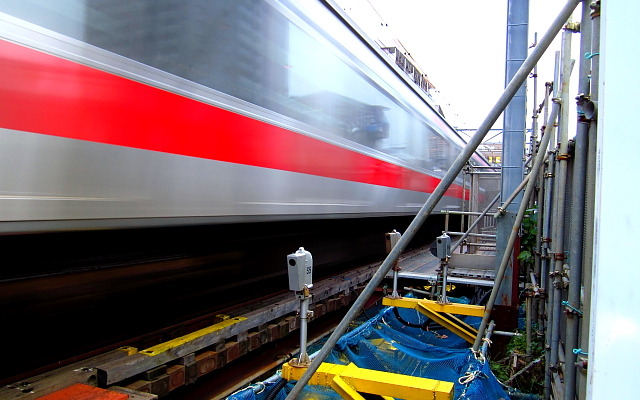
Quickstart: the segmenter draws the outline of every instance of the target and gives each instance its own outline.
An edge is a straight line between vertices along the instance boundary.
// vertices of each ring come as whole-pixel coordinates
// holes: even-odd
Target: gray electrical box
[[[437,257],[441,260],[445,260],[451,256],[451,238],[444,232],[443,235],[436,237],[436,251]]]
[[[312,279],[313,261],[311,253],[302,247],[300,247],[296,252],[288,255],[287,257],[289,284],[290,291],[302,291],[305,287],[312,288]]]

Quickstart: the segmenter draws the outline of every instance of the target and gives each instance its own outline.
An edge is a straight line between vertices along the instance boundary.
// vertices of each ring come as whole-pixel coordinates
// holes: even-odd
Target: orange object
[[[38,400],[125,400],[129,399],[129,395],[123,393],[115,392],[79,383],[38,398]]]

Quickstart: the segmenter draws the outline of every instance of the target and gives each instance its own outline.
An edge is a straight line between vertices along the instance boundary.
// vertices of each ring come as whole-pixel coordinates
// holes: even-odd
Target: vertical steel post
[[[527,77],[529,73],[547,49],[555,37],[578,4],[580,0],[568,0],[537,46],[516,74],[478,129],[442,179],[407,229],[405,233],[374,275],[323,346],[306,371],[287,396],[287,400],[296,399],[315,372],[331,351],[340,337],[346,330],[351,322],[356,316],[395,262],[430,214],[471,157],[512,97]]]
[[[305,288],[303,291],[303,298],[301,299],[300,318],[300,356],[298,360],[298,365],[308,365],[310,362],[309,356],[307,350],[307,330],[308,324],[309,304],[311,297],[309,293],[309,289]]]
[[[544,292],[547,296],[547,302],[544,308],[546,316],[545,321],[545,364],[544,399],[550,399],[551,381],[549,372],[550,360],[550,324],[553,313],[553,309],[551,306],[555,292],[550,284],[549,270],[550,266],[550,248],[551,236],[550,229],[553,215],[552,211],[555,170],[555,152],[551,152],[549,156],[545,185],[545,193],[544,206],[545,212],[543,226],[543,238],[541,276],[541,282]]]
[[[583,0],[580,27],[580,53],[581,57],[579,67],[579,82],[577,102],[577,130],[575,140],[575,146],[573,172],[573,189],[572,216],[569,249],[569,262],[570,268],[568,301],[573,310],[579,310],[581,306],[580,297],[582,286],[583,241],[586,187],[585,188],[587,163],[589,122],[584,116],[583,105],[589,95],[589,85],[590,61],[583,56],[591,51],[591,28],[590,9],[587,4],[587,0]],[[566,329],[565,350],[565,400],[575,400],[576,388],[576,366],[577,356],[572,350],[578,347],[580,316],[574,312],[569,312]]]
[[[526,356],[531,358],[532,342],[532,322],[533,318],[532,313],[532,295],[526,295],[525,300],[525,314],[526,322],[525,326],[526,334]]]
[[[524,174],[523,159],[525,149],[526,115],[526,84],[523,84],[505,110],[504,118],[502,158],[501,192],[504,198],[514,190],[523,179]],[[507,0],[507,10],[506,83],[510,80],[514,72],[521,64],[528,54],[528,34],[529,0]],[[508,239],[514,213],[518,210],[522,197],[521,192],[508,207],[504,207],[507,212],[504,218],[497,220],[496,241],[496,260],[501,259],[503,250]],[[506,284],[500,287],[497,299],[497,305],[512,307],[517,300],[517,293],[513,293],[514,285],[518,278],[517,274],[513,270],[513,265],[509,264],[505,273]]]
[[[480,176],[471,168],[471,194],[470,207],[469,211],[477,212],[479,207],[479,186]],[[476,226],[475,221],[480,218],[470,215],[467,218],[468,226]],[[477,246],[471,246],[468,251],[468,253],[476,253],[478,248]],[[476,237],[470,236],[469,241],[471,243],[479,243]],[[469,233],[478,233],[477,228],[473,228],[476,230]]]
[[[583,282],[584,290],[583,313],[585,317],[582,322],[580,341],[580,347],[584,352],[589,352],[589,331],[593,266],[594,231],[595,209],[595,192],[597,145],[597,117],[591,119],[589,129],[586,190],[584,252],[584,259]],[[592,36],[590,57],[591,63],[591,88],[590,101],[597,103],[599,95],[599,63],[600,41],[600,5],[598,1],[591,4]],[[586,397],[586,377],[579,373],[578,393],[581,399]]]
[[[550,334],[551,338],[550,347],[551,345],[550,364],[551,372],[560,368],[558,357],[560,342],[561,303],[563,295],[563,284],[562,279],[564,260],[564,231],[566,192],[566,187],[569,153],[568,128],[569,112],[568,103],[571,68],[571,42],[572,32],[565,28],[562,34],[561,69],[559,95],[565,105],[562,109],[559,130],[559,147],[555,158],[558,162],[557,185],[557,194],[554,200],[554,226],[552,238],[553,272],[553,288],[549,289],[554,291],[552,307],[553,307],[551,330]]]
[[[544,174],[540,174],[539,183],[540,190],[539,195],[540,202],[538,220],[538,230],[537,247],[539,256],[536,267],[536,273],[540,284],[540,288],[543,294],[539,299],[538,304],[539,326],[538,335],[542,337],[544,334],[546,324],[545,315],[546,311],[545,302],[547,283],[546,265],[547,261],[548,245],[547,239],[549,235],[548,231],[549,227],[549,205],[551,200],[549,191],[547,188],[547,183],[550,178],[549,172],[549,165],[553,165],[549,159]],[[553,84],[550,82],[545,82],[545,97],[542,105],[544,118],[543,123],[548,120],[549,106],[549,98]],[[539,151],[548,152],[547,148],[539,147]],[[546,125],[541,128],[546,131]]]
[[[526,102],[526,84],[522,84],[505,110],[503,132],[502,163],[502,188],[503,198],[514,190],[523,179],[523,153],[525,148]],[[508,0],[507,5],[506,62],[505,85],[508,83],[527,57],[528,45],[529,0]],[[518,196],[511,206],[507,207],[507,211],[517,211],[521,196]]]

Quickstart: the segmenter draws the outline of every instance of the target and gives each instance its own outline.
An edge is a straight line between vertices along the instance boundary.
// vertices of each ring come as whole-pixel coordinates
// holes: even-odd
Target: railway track
[[[47,372],[7,384],[0,391],[0,399],[34,399],[55,390],[73,383],[97,384],[101,387],[123,387],[145,393],[152,393],[164,397],[175,391],[172,398],[183,398],[178,396],[189,395],[193,398],[215,398],[228,394],[250,380],[271,371],[295,352],[298,344],[298,320],[296,316],[298,301],[293,294],[288,292],[227,308],[224,314],[209,315],[156,332],[154,336],[144,336],[137,339],[139,343],[156,344],[146,350],[128,346],[109,351],[91,358],[73,363],[53,371]],[[372,263],[338,275],[318,281],[314,286],[312,308],[314,315],[310,328],[312,333],[318,336],[330,329],[333,320],[340,317],[340,310],[344,310],[355,298],[358,292],[375,271],[379,263]],[[197,381],[206,384],[194,386],[189,385]]]

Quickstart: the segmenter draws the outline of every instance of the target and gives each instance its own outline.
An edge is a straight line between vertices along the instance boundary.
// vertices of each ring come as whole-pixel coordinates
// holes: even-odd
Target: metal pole
[[[524,169],[522,161],[525,147],[526,103],[526,85],[523,84],[505,109],[503,121],[501,191],[504,198],[508,193],[512,193],[524,176]],[[507,16],[505,82],[508,82],[527,56],[528,43],[529,0],[507,0]],[[514,213],[518,208],[518,203],[522,200],[519,192],[511,207],[502,207]],[[502,238],[499,243],[504,242]]]
[[[486,328],[489,321],[491,312],[495,303],[508,263],[511,257],[511,253],[521,225],[527,205],[527,200],[533,191],[535,180],[547,153],[539,152],[536,157],[535,161],[530,174],[531,177],[525,191],[523,199],[520,203],[519,209],[499,267],[494,282],[491,294],[486,306],[483,318],[476,337],[473,347],[473,351],[478,351],[482,338],[483,333]],[[554,102],[551,114],[543,137],[541,143],[541,148],[546,148],[549,142],[553,128],[554,122],[558,116],[560,107],[559,100]]]
[[[563,284],[562,280],[564,260],[564,236],[565,216],[566,186],[569,154],[568,131],[569,107],[563,107],[560,120],[559,135],[559,148],[556,158],[558,162],[557,185],[557,196],[555,196],[554,219],[554,228],[552,238],[552,245],[554,262],[553,281],[553,287],[554,293],[552,306],[553,310],[551,329],[551,344],[550,363],[551,373],[560,368],[558,357],[560,342],[561,303],[563,295]],[[568,104],[571,67],[572,63],[570,57],[572,32],[566,29],[562,32],[561,75],[560,96],[564,104]]]
[[[533,78],[533,103],[532,124],[530,142],[531,140],[530,149],[530,158],[534,157],[537,151],[537,147],[536,145],[538,137],[537,133],[538,129],[538,115],[537,92],[537,70],[538,66],[537,65],[534,67],[532,76]],[[534,34],[534,48],[537,44],[537,31]]]
[[[299,365],[308,365],[310,361],[309,356],[307,352],[307,331],[308,313],[309,313],[308,309],[311,296],[307,294],[308,290],[306,287],[303,296],[305,297],[301,300],[300,319],[300,354],[298,362]]]
[[[495,325],[495,321],[491,321],[488,327],[485,335],[485,339],[481,349],[481,352],[485,358],[487,354],[489,345],[489,340],[494,332]]]
[[[580,0],[568,0],[563,8],[541,40],[539,45],[535,48],[507,86],[503,93],[462,152],[458,156],[454,162],[409,226],[403,236],[392,250],[351,307],[325,343],[319,353],[289,394],[287,400],[296,399],[309,380],[334,347],[340,337],[346,330],[351,322],[356,316],[399,257],[443,196],[445,192],[457,177],[500,115],[510,100],[525,80],[533,67],[539,60],[576,7]]]
[[[550,349],[548,345],[550,343],[549,328],[553,310],[550,305],[553,301],[554,290],[550,290],[551,285],[549,283],[550,278],[548,273],[550,258],[549,244],[551,240],[550,227],[552,220],[552,209],[555,168],[555,151],[549,154],[548,168],[546,176],[545,189],[544,210],[545,210],[543,226],[543,235],[541,277],[541,282],[544,292],[547,296],[547,302],[544,310],[547,318],[543,318],[545,322],[545,368],[545,376],[544,387],[545,399],[549,399],[550,393],[551,381],[550,376],[547,372],[549,371]],[[543,306],[546,303],[542,302]]]
[[[442,262],[440,267],[442,272],[442,288],[440,292],[441,294],[439,301],[441,303],[445,304],[449,302],[447,296],[447,284],[448,264],[448,260]]]
[[[583,313],[584,317],[582,323],[580,342],[580,348],[589,353],[590,312],[593,266],[593,257],[595,194],[596,166],[597,152],[597,117],[591,119],[589,130],[587,166],[585,227],[584,246],[584,261],[583,284],[584,290]],[[591,101],[597,104],[599,91],[599,62],[600,42],[600,5],[597,1],[591,5],[592,31],[591,51],[590,55],[591,65]],[[587,384],[585,375],[579,374],[578,385],[578,393],[580,398],[586,398],[586,390]]]
[[[581,56],[579,68],[579,84],[577,102],[578,118],[575,145],[573,173],[573,193],[571,230],[569,248],[569,286],[568,301],[573,310],[580,309],[580,298],[582,282],[583,241],[586,185],[585,187],[587,163],[589,122],[584,118],[583,104],[589,93],[589,84],[590,62],[585,58]],[[576,366],[577,356],[572,350],[578,347],[580,316],[576,313],[569,312],[567,321],[565,345],[565,400],[575,400],[576,386]],[[580,54],[583,55],[591,51],[591,26],[590,11],[587,0],[583,0],[580,28]]]
[[[532,295],[527,294],[525,298],[525,302],[526,330],[526,356],[529,357],[531,356],[532,340]]]
[[[546,286],[546,274],[543,274],[543,263],[546,262],[543,253],[543,247],[547,244],[542,240],[549,235],[543,236],[543,222],[548,214],[547,209],[544,204],[547,198],[546,183],[544,183],[548,180],[546,171],[544,174],[540,174],[539,181],[539,191],[538,196],[539,200],[536,245],[536,274],[540,281],[540,287],[544,293]],[[545,308],[544,297],[540,296],[537,302],[538,307],[537,314],[539,318],[538,323],[538,335],[543,337],[545,322],[544,318]],[[545,83],[545,94],[543,102],[540,106],[544,113],[543,125],[548,120],[548,107],[551,82]],[[547,152],[547,149],[538,146],[538,151]],[[544,125],[541,130],[547,129]]]

